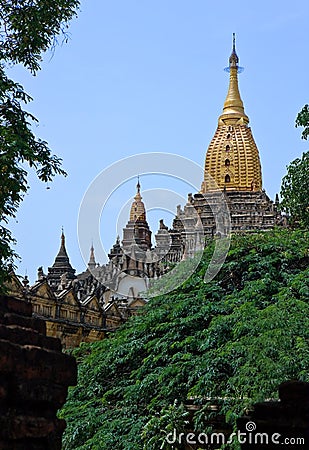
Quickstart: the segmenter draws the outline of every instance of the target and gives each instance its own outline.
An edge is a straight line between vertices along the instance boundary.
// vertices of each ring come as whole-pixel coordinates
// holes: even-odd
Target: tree
[[[69,20],[75,16],[80,0],[0,0],[0,172],[1,176],[0,195],[0,290],[4,280],[8,278],[10,269],[17,255],[13,249],[14,239],[10,231],[7,227],[10,218],[15,217],[18,207],[28,189],[27,176],[27,165],[35,170],[39,179],[44,182],[51,181],[55,174],[65,175],[65,171],[61,167],[61,159],[53,155],[46,142],[36,137],[32,131],[32,124],[38,120],[22,108],[32,99],[24,90],[22,86],[7,77],[5,69],[8,64],[21,64],[34,75],[40,68],[43,53],[50,48],[54,48],[57,43],[57,36],[61,35],[65,41],[68,37],[66,32]]]
[[[309,226],[309,185],[308,181],[309,177],[309,152],[305,152],[301,158],[294,159],[287,167],[287,173],[282,181],[281,190],[280,194],[282,199],[281,204],[282,209],[289,215],[291,224],[296,226],[307,227]],[[296,127],[302,126],[304,129],[302,133],[302,139],[307,139],[309,135],[309,107],[307,103],[298,114],[296,120]]]
[[[296,127],[300,126],[303,127],[304,127],[304,129],[302,133],[302,139],[308,140],[307,139],[309,135],[309,107],[307,103],[298,114],[296,120]]]
[[[287,168],[287,172],[282,181],[280,194],[282,199],[281,204],[282,209],[289,215],[291,224],[295,226],[305,227],[309,227],[309,151],[305,153],[304,152],[301,158],[298,158],[291,162]]]

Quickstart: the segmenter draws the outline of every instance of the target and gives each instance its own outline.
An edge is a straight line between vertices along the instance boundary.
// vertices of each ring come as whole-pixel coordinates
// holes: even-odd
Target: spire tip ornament
[[[237,34],[233,33],[232,46],[232,51],[231,55],[229,59],[229,66],[224,69],[225,71],[229,73],[232,66],[233,67],[237,67],[237,73],[242,73],[244,70],[244,68],[239,66],[238,64],[239,62],[239,58],[236,52],[236,35]]]

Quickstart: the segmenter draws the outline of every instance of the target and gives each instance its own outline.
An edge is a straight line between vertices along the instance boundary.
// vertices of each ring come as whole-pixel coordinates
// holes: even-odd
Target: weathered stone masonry
[[[77,381],[77,370],[75,358],[62,353],[60,340],[46,336],[46,324],[44,320],[32,316],[32,304],[6,296],[0,296],[0,450],[61,450],[61,439],[65,426],[65,421],[56,417],[57,411],[65,402],[69,385],[75,385]]]

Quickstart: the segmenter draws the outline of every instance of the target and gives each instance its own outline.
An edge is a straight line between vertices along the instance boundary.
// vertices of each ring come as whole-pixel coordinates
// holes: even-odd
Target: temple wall
[[[32,316],[32,305],[9,296],[0,296],[0,450],[24,450],[28,449],[43,450],[61,450],[61,439],[65,426],[65,421],[56,417],[57,410],[65,403],[69,385],[75,385],[77,381],[77,370],[75,358],[62,353],[60,340],[46,335],[46,324],[44,320]]]

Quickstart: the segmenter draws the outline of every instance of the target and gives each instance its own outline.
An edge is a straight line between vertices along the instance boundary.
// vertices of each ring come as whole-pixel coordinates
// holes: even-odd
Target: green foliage
[[[207,432],[208,421],[215,414],[208,409],[209,403],[218,405],[219,411],[233,427],[237,417],[243,414],[244,409],[265,398],[276,398],[279,383],[290,379],[309,380],[307,370],[309,363],[309,253],[308,244],[309,232],[284,230],[274,230],[270,232],[234,236],[228,256],[222,270],[212,282],[204,284],[203,277],[211,256],[212,246],[206,249],[201,263],[195,273],[174,292],[151,299],[139,316],[133,318],[108,339],[89,345],[84,343],[75,353],[79,362],[79,384],[70,390],[68,400],[59,415],[68,421],[63,443],[64,449],[84,450],[88,449],[143,450],[176,448],[165,441],[165,436],[175,428],[181,433],[187,426],[188,416],[184,407],[189,398],[201,406],[201,410],[194,415],[193,424],[197,432]]]
[[[170,446],[166,439],[166,435],[173,434],[174,430],[177,430],[177,433],[185,433],[188,428],[189,422],[188,418],[189,414],[184,405],[178,405],[176,400],[173,405],[169,405],[161,409],[161,411],[152,416],[143,428],[141,437],[144,443],[143,450],[158,450],[159,448],[162,450],[168,450]]]
[[[51,47],[55,46],[57,42],[57,37],[60,33],[67,39],[66,30],[68,27],[68,22],[76,15],[76,11],[79,5],[79,0],[0,0],[0,57],[1,61],[13,63],[21,63],[33,73],[40,69],[41,54]]]
[[[304,129],[302,133],[302,139],[307,139],[309,135],[309,107],[307,103],[298,114],[296,120],[296,127],[300,127],[298,126],[304,127]]]
[[[304,152],[301,158],[298,158],[291,162],[287,168],[287,173],[282,181],[281,190],[280,194],[282,199],[281,204],[282,209],[289,215],[291,224],[302,227],[309,227],[309,151],[305,153]]]
[[[37,138],[32,131],[32,125],[38,120],[22,108],[33,99],[24,91],[22,86],[6,77],[5,64],[9,63],[13,64],[21,63],[34,74],[40,68],[41,54],[56,44],[58,33],[64,34],[70,20],[76,13],[76,9],[79,4],[79,0],[13,0],[9,1],[0,0],[0,172],[1,176],[0,197],[0,290],[3,289],[3,283],[9,276],[10,269],[16,256],[12,246],[15,242],[10,231],[7,227],[10,218],[14,217],[24,195],[28,189],[26,164],[35,170],[39,179],[44,182],[49,181],[57,174],[66,175],[61,168],[61,159],[51,153],[46,142]]]
[[[309,152],[303,153],[302,158],[298,158],[291,162],[287,168],[287,173],[282,181],[281,190],[280,194],[282,199],[281,203],[281,207],[290,217],[290,221],[291,225],[309,228],[309,185],[308,181],[309,177]],[[309,107],[307,103],[298,114],[296,120],[296,127],[304,127],[302,134],[302,139],[307,139],[309,135]]]
[[[23,110],[20,102],[27,103],[30,99],[21,86],[8,79],[0,65],[0,146],[0,169],[1,177],[0,200],[0,222],[7,224],[10,218],[15,216],[18,207],[24,195],[28,188],[27,179],[27,174],[24,163],[28,163],[28,165],[36,170],[38,178],[45,182],[51,180],[54,174],[66,174],[61,168],[61,160],[52,154],[46,142],[36,138],[30,129],[31,121],[37,121],[33,116]],[[7,274],[6,270],[8,263],[12,263],[12,257],[15,255],[10,246],[13,240],[9,230],[4,226],[0,224],[0,246],[1,250],[0,269],[0,284],[1,282],[1,274]]]

